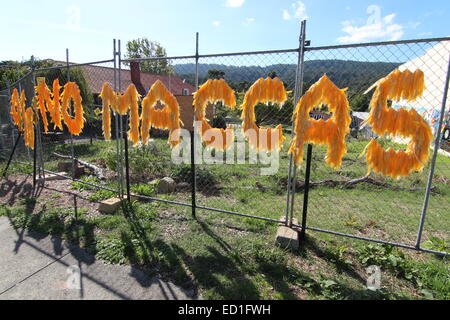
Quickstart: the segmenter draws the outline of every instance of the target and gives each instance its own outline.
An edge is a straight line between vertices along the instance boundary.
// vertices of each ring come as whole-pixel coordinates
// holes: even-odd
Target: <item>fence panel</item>
[[[427,41],[307,48],[304,56],[303,83],[297,81],[299,50],[290,50],[198,56],[198,66],[195,57],[183,57],[125,60],[116,68],[113,60],[81,65],[71,64],[36,70],[0,93],[0,157],[6,161],[13,148],[18,132],[11,120],[9,98],[14,88],[26,90],[27,106],[31,106],[35,84],[44,79],[51,89],[54,79],[59,79],[61,86],[73,80],[80,86],[86,126],[80,136],[71,136],[65,125],[63,130],[56,130],[51,122],[45,131],[42,118],[37,127],[37,160],[40,167],[53,172],[63,172],[98,187],[117,191],[97,194],[97,201],[117,193],[125,194],[128,175],[132,193],[152,199],[188,206],[195,202],[198,209],[244,215],[272,221],[284,220],[287,206],[288,173],[291,161],[288,151],[293,135],[292,118],[296,86],[304,92],[325,73],[339,88],[346,88],[352,114],[350,133],[346,138],[347,151],[340,169],[334,171],[325,162],[326,146],[313,146],[307,227],[361,237],[393,242],[411,247],[415,246],[430,166],[429,161],[423,171],[413,173],[403,179],[391,179],[372,173],[369,179],[351,183],[367,174],[368,167],[363,152],[373,137],[385,148],[406,149],[407,140],[396,137],[378,137],[365,122],[372,92],[364,93],[371,85],[397,68],[421,69],[425,71],[426,92],[417,109],[436,128],[442,98],[450,48],[450,40],[439,41],[431,39]],[[103,83],[108,82],[122,94],[131,83],[135,84],[143,99],[157,79],[176,97],[180,107],[180,118],[187,133],[178,148],[170,148],[167,130],[151,128],[149,144],[133,146],[127,139],[129,115],[119,116],[111,112],[111,141],[105,141],[102,132],[102,101],[99,97]],[[275,129],[280,124],[285,138],[280,152],[255,151],[243,137],[240,107],[249,88],[258,78],[279,77],[287,90],[287,101],[282,105],[258,103],[255,108],[256,126]],[[422,241],[424,248],[449,252],[450,229],[448,204],[450,199],[449,115],[448,110],[444,123],[443,140],[437,159]],[[236,109],[231,109],[219,103],[207,105],[206,116],[211,126],[218,128],[232,127],[235,137],[233,146],[224,152],[207,148],[192,125],[194,119],[193,94],[196,90],[196,79],[200,85],[212,78],[224,78],[236,94]],[[293,204],[294,217],[301,222],[305,171],[305,162],[297,171]],[[25,147],[22,139],[14,154],[14,160],[33,164],[33,151]],[[88,168],[73,168],[72,157],[102,169],[103,177]],[[314,118],[330,118],[326,106],[319,106],[309,115]],[[195,164],[192,168],[190,133],[194,131]],[[389,102],[394,109],[401,106],[396,102]],[[74,116],[72,105],[68,113]],[[157,110],[165,107],[158,103]]]
[[[47,114],[49,125],[46,133],[43,127],[43,119],[40,120],[44,169],[88,182],[101,187],[119,191],[122,183],[118,176],[118,149],[117,132],[115,116],[111,111],[111,141],[105,141],[102,130],[102,102],[99,96],[104,82],[108,82],[114,87],[114,70],[113,60],[101,63],[76,65],[78,64],[63,65],[47,69],[35,70],[36,83],[44,79],[51,90],[54,82],[57,78],[62,88],[68,81],[73,81],[79,86],[82,99],[85,122],[82,133],[77,136],[71,135],[66,126],[63,122],[63,130],[58,129],[50,121],[49,113]],[[68,111],[71,117],[76,116],[72,101]],[[87,163],[87,167],[78,161],[72,162],[72,157]],[[112,195],[105,193],[102,197],[106,198]],[[97,167],[101,171],[96,171],[90,165]]]
[[[197,202],[199,206],[227,211],[275,220],[284,220],[286,204],[287,176],[289,157],[287,153],[292,131],[292,115],[294,104],[295,81],[297,68],[298,54],[296,50],[285,52],[201,57],[199,63],[199,84],[204,83],[208,78],[223,77],[236,93],[236,110],[231,110],[220,103],[212,106],[214,116],[209,123],[214,127],[225,128],[232,125],[235,138],[234,145],[224,152],[214,151],[209,148],[202,147],[201,153],[203,162],[196,166],[197,176]],[[268,77],[277,77],[282,80],[287,91],[287,100],[282,106],[272,103],[267,104],[258,103],[255,108],[256,125],[265,128],[275,128],[280,124],[285,138],[280,152],[274,151],[270,152],[262,151],[256,152],[254,148],[250,148],[242,132],[241,106],[246,93],[256,80]]]
[[[371,138],[376,136],[364,122],[369,113],[353,111],[352,116],[351,134],[347,138],[347,153],[339,170],[333,170],[324,162],[326,148],[322,146],[314,146],[313,151],[311,175],[312,188],[309,194],[308,226],[342,233],[388,241],[392,241],[411,246],[415,245],[430,164],[429,161],[422,172],[415,172],[404,178],[396,180],[372,173],[371,180],[352,185],[345,185],[344,182],[365,176],[368,169],[365,156],[360,157]],[[435,95],[428,94],[420,101],[425,104],[418,110],[419,114],[431,107],[440,108],[445,77],[445,71],[438,77],[430,76],[430,69],[446,69],[450,48],[447,42],[422,42],[368,46],[325,48],[309,48],[305,54],[305,64],[304,85],[306,89],[319,79],[324,73],[340,88],[348,88],[347,95],[352,110],[367,110],[373,91],[363,94],[374,82],[388,74],[396,68],[402,69],[406,67],[413,71],[418,68],[425,70],[425,83],[427,90],[440,93]],[[450,193],[448,187],[448,156],[441,154],[438,157],[434,184],[436,188],[432,193],[427,223],[428,229],[448,239],[448,206]],[[384,137],[377,137],[377,141],[383,145],[385,149],[392,146],[395,150],[406,149],[407,139]],[[303,195],[295,195],[295,212],[300,216],[302,208]],[[297,191],[302,191],[302,184],[305,174],[303,164],[299,170]],[[319,106],[318,113],[325,117],[329,116],[323,106]],[[397,107],[397,102],[391,102],[393,108]],[[432,116],[424,113],[425,118]]]
[[[19,131],[17,127],[13,122],[10,111],[11,107],[10,103],[13,90],[16,89],[19,95],[24,91],[26,95],[26,107],[30,107],[33,95],[32,73],[30,72],[14,83],[7,89],[0,91],[0,121],[1,125],[0,136],[0,152],[2,160],[7,162],[13,150],[19,134]],[[33,163],[33,151],[26,147],[22,135],[18,141],[15,151],[12,155],[12,161],[17,161],[26,163],[30,165]]]
[[[191,174],[189,133],[192,129],[193,118],[192,95],[196,90],[195,85],[195,59],[190,58],[178,59],[161,59],[141,59],[137,61],[122,61],[120,87],[123,93],[133,80],[141,97],[140,110],[139,115],[142,111],[142,102],[152,86],[157,80],[161,81],[164,85],[176,98],[180,107],[180,118],[183,129],[187,130],[187,137],[178,148],[172,149],[169,143],[169,130],[152,127],[149,131],[149,139],[146,145],[141,142],[135,146],[128,140],[129,175],[131,186],[131,192],[148,198],[190,205],[192,200],[192,178]],[[179,155],[181,162],[172,161],[172,153]],[[154,108],[161,110],[167,107],[159,102]],[[129,122],[124,124],[125,131],[129,131]],[[183,154],[190,161],[182,161]],[[187,151],[182,153],[183,147]]]

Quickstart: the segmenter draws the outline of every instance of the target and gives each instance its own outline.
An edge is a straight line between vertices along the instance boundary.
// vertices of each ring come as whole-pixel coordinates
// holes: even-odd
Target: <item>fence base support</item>
[[[191,213],[193,218],[196,219],[196,177],[195,156],[195,146],[194,144],[195,134],[194,132],[195,128],[190,132],[191,134],[191,139],[190,143],[191,143],[191,173],[191,199],[192,203],[191,208],[192,209]]]
[[[12,159],[14,155],[16,149],[21,137],[22,133],[20,130],[19,132],[12,150],[10,155],[6,166],[3,172],[2,176],[5,177],[10,165]]]
[[[307,151],[307,157],[305,173],[304,197],[303,205],[302,218],[302,228],[300,234],[300,240],[304,241],[306,236],[307,211],[308,207],[309,192],[310,182],[311,160],[312,162],[312,144],[308,144]]]
[[[276,238],[276,244],[281,247],[285,249],[289,249],[290,250],[295,251],[299,249],[299,235],[298,231],[283,225],[282,225],[278,227]]]

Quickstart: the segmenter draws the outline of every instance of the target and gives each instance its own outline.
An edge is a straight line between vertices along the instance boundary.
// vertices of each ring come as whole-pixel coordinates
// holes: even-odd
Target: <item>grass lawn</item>
[[[52,206],[44,205],[49,199],[19,199],[13,203],[4,201],[0,213],[9,217],[14,226],[60,235],[85,247],[100,259],[112,263],[131,263],[150,273],[169,278],[185,288],[192,289],[208,299],[402,299],[429,298],[450,299],[450,287],[448,263],[446,258],[309,231],[307,241],[300,252],[291,252],[275,246],[274,241],[277,226],[263,221],[198,210],[198,220],[192,219],[189,208],[168,205],[156,202],[148,203],[138,202],[111,215],[101,215],[85,208],[62,210],[57,197],[65,193],[55,191],[55,196],[50,195]],[[373,174],[373,178],[390,185],[382,187],[366,183],[357,184],[351,188],[320,186],[310,189],[308,225],[363,236],[414,244],[422,207],[429,164],[422,173],[416,173],[397,181]],[[289,159],[287,151],[288,137],[280,156],[280,169],[277,174],[270,176],[259,176],[260,165],[199,165],[197,175],[198,187],[197,200],[200,205],[278,219],[283,216],[286,203],[286,184]],[[174,165],[169,162],[171,151],[165,139],[155,139],[156,148],[131,148],[130,161],[133,190],[137,193],[190,203],[190,191],[161,196],[146,184],[152,179],[170,175],[178,182],[189,182],[189,171],[187,165]],[[450,216],[448,208],[450,197],[450,159],[439,154],[424,234],[424,245],[435,250],[450,251]],[[359,156],[368,142],[349,138],[348,152],[339,171],[331,170],[324,162],[325,147],[314,147],[311,181],[336,180],[347,180],[364,176],[367,171],[365,160]],[[75,154],[81,159],[115,169],[115,146],[113,142],[96,141],[75,145]],[[375,292],[366,289],[367,269],[368,265],[379,265],[382,269],[382,289]],[[64,192],[87,192],[89,201],[94,202],[111,196],[108,192],[95,190],[80,184],[71,184]],[[50,146],[45,153],[47,169],[56,170],[58,160],[52,156],[50,150],[70,155],[69,145]],[[294,215],[300,220],[304,193],[298,192],[295,197]],[[30,169],[14,164],[10,174],[26,173]],[[404,148],[403,146],[384,141],[385,147]],[[297,177],[300,181],[304,179],[304,167],[300,167]],[[105,183],[114,188],[115,177]]]

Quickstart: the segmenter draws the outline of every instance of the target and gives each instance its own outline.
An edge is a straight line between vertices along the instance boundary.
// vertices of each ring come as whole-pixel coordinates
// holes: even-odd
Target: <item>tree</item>
[[[223,79],[225,74],[226,73],[222,70],[218,69],[209,69],[208,72],[208,78],[211,79]]]
[[[273,79],[273,78],[277,77],[277,73],[274,71],[270,71],[272,72],[269,72],[267,76]]]
[[[125,57],[128,59],[139,58],[162,57],[167,57],[166,50],[157,42],[152,41],[147,38],[139,38],[127,42],[127,53]],[[154,60],[141,61],[140,66],[142,71],[157,74],[174,74],[173,67],[168,59],[158,59]]]
[[[353,96],[349,101],[350,106],[353,111],[361,111],[363,112],[368,110],[370,102],[370,95],[366,94],[362,94],[358,93]]]

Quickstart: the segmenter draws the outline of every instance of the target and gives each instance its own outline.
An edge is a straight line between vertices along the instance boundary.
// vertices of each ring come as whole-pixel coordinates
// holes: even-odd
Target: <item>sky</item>
[[[409,0],[338,1],[324,0],[305,0],[301,1],[283,0],[158,0],[96,1],[76,0],[56,1],[50,0],[31,1],[15,0],[2,3],[0,14],[1,45],[0,60],[27,60],[32,55],[40,59],[65,60],[65,49],[69,47],[70,61],[79,63],[112,59],[113,39],[121,39],[123,51],[128,40],[145,37],[158,42],[166,48],[168,56],[191,55],[195,53],[195,33],[199,32],[199,52],[203,54],[297,48],[300,20],[307,19],[306,34],[312,46],[332,45],[376,41],[439,37],[450,36],[450,0],[413,1]]]

